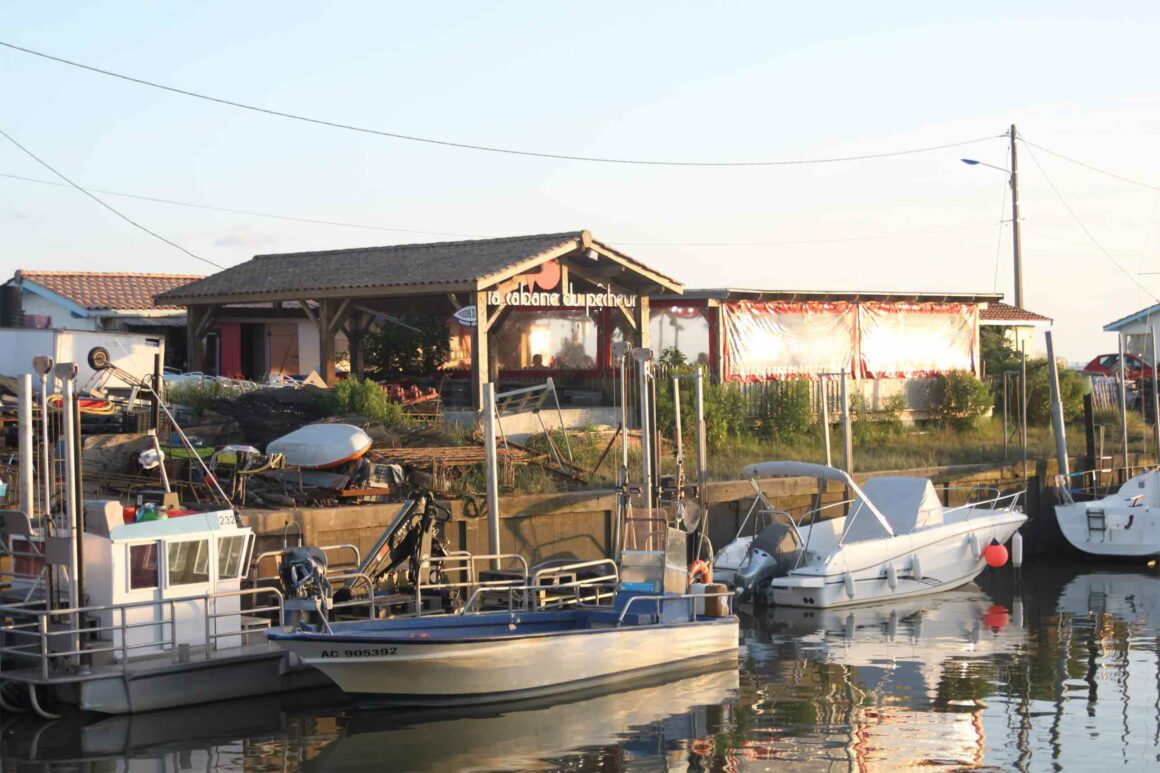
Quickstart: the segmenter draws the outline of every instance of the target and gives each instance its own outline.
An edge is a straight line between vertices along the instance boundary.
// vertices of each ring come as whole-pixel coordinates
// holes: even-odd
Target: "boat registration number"
[[[397,652],[397,647],[392,646],[388,647],[359,649],[335,650],[324,650],[321,654],[321,658],[332,658],[345,657],[349,658],[366,657],[378,657],[395,655]]]

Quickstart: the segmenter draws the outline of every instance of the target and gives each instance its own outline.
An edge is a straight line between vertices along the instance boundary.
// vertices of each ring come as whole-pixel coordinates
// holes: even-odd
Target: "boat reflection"
[[[497,708],[413,711],[361,711],[352,716],[342,736],[304,766],[305,770],[378,771],[382,770],[435,771],[531,770],[557,767],[550,760],[597,747],[616,746],[600,754],[623,760],[639,755],[651,758],[664,753],[677,741],[689,741],[690,747],[705,743],[722,723],[738,690],[738,672],[731,662],[702,668],[682,678],[612,686],[568,697],[515,703]],[[685,759],[686,752],[680,748],[673,751]]]

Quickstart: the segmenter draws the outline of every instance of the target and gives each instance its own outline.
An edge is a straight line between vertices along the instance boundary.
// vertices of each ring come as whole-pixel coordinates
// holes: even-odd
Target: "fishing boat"
[[[738,647],[738,620],[729,606],[730,593],[715,586],[688,586],[685,532],[667,527],[655,549],[627,550],[623,553],[610,604],[579,603],[565,608],[542,609],[536,601],[544,591],[559,593],[568,583],[512,585],[479,588],[456,614],[330,623],[269,630],[265,636],[328,676],[358,702],[427,705],[456,705],[516,700],[638,678],[707,660],[736,659]],[[508,608],[490,612],[477,607],[489,592],[506,598]]]
[[[1056,517],[1061,531],[1070,544],[1086,554],[1103,557],[1144,558],[1160,555],[1160,470],[1152,469],[1130,478],[1115,493],[1090,501],[1075,501],[1066,485],[1057,487],[1064,498],[1064,502],[1055,507]]]
[[[170,489],[161,466],[161,490],[141,493],[138,506],[82,498],[77,459],[81,442],[74,385],[77,366],[36,357],[34,368],[40,376],[39,422],[34,422],[32,377],[29,373],[19,381],[20,508],[0,511],[0,706],[31,709],[45,718],[55,718],[55,703],[108,714],[125,714],[280,691],[319,677],[293,665],[284,651],[267,642],[260,632],[284,616],[281,593],[275,588],[241,588],[254,544],[253,531],[244,525],[208,470],[202,470],[215,491],[216,503],[184,506]],[[50,373],[62,386],[58,403],[74,407],[51,415]]]
[[[860,488],[846,472],[826,465],[787,461],[753,464],[743,468],[746,478],[783,477],[808,477],[816,479],[821,492],[830,481],[844,485],[854,498],[825,506],[819,504],[798,520],[768,508],[772,515],[782,516],[750,541],[743,564],[735,570],[734,582],[748,598],[760,594],[765,601],[780,605],[824,608],[911,597],[953,588],[973,580],[988,564],[985,550],[1013,539],[1026,518],[1017,505],[1021,492],[1005,495],[995,490],[972,490],[974,501],[954,507],[943,506],[929,478],[883,476],[872,478]]]

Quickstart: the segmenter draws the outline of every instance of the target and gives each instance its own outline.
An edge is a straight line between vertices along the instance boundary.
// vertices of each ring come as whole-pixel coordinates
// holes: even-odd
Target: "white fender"
[[[843,580],[846,593],[849,598],[854,598],[855,594],[855,584],[854,579],[849,571],[847,571],[844,576]]]
[[[1023,562],[1023,539],[1020,532],[1016,531],[1011,539],[1011,560],[1013,568],[1020,568]]]
[[[972,555],[976,559],[981,558],[981,548],[976,534],[972,532],[969,537],[968,541],[968,545]]]
[[[896,590],[898,583],[897,571],[893,563],[888,563],[886,570],[887,578],[887,583],[891,590]]]
[[[899,617],[896,610],[892,610],[888,620],[887,631],[888,640],[893,642],[896,637],[898,628]]]
[[[1017,629],[1023,629],[1024,625],[1024,604],[1021,596],[1017,595],[1014,599],[1012,607],[1012,622]]]
[[[913,554],[911,562],[911,575],[915,581],[921,581],[923,577],[921,563],[918,554]]]

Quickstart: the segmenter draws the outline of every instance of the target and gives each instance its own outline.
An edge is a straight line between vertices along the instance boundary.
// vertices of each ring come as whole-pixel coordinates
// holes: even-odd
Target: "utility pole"
[[[1012,200],[1012,225],[1014,260],[1014,305],[1019,309],[1024,309],[1023,294],[1023,285],[1021,251],[1021,236],[1020,229],[1019,206],[1018,169],[1016,141],[1017,135],[1015,123],[1010,128],[1010,151],[1011,155],[1010,168],[1010,181]]]

